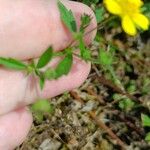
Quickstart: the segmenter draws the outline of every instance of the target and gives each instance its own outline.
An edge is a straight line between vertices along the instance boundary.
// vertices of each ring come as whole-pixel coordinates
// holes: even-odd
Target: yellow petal
[[[128,34],[133,36],[136,35],[137,31],[136,32],[136,28],[134,24],[134,23],[129,16],[124,16],[122,19],[122,26],[125,32]]]
[[[128,0],[130,3],[136,5],[137,7],[141,7],[143,5],[143,1],[141,0]]]
[[[117,0],[104,0],[104,3],[106,7],[109,12],[116,15],[120,15],[122,11],[120,6],[119,5],[116,1]]]
[[[142,14],[138,13],[138,14],[133,15],[133,20],[137,26],[141,27],[143,30],[148,30],[149,25],[149,21],[147,17]]]

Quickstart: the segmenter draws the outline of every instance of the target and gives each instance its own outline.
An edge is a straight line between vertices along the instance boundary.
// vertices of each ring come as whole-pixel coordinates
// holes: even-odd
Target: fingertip
[[[73,11],[74,15],[75,15],[78,26],[80,26],[80,19],[83,14],[86,14],[90,16],[91,17],[91,21],[88,27],[86,28],[85,33],[89,33],[86,35],[85,34],[84,40],[85,38],[85,43],[88,45],[93,41],[96,35],[97,29],[97,24],[96,17],[93,10],[88,6],[80,2],[78,2],[70,1],[66,0],[61,1],[69,8]]]
[[[2,21],[0,23],[0,30],[5,30],[5,32],[0,32],[0,38],[1,36],[0,45],[0,55],[3,57],[10,57],[19,59],[26,60],[39,57],[49,46],[53,47],[55,51],[61,50],[67,47],[70,43],[72,41],[70,32],[64,26],[60,18],[60,13],[58,9],[56,0],[47,0],[43,1],[39,0],[26,0],[18,1],[14,4],[11,0],[7,0],[0,3],[1,12],[0,15]],[[76,18],[77,22],[80,22],[80,17],[85,13],[91,15],[92,19],[91,23],[87,29],[89,32],[91,29],[96,27],[96,21],[95,16],[92,10],[87,6],[81,3],[77,2],[62,0],[62,2],[69,9],[71,9]],[[95,36],[96,30],[88,34],[85,38],[85,43],[90,44]],[[7,18],[5,14],[5,13],[7,13]],[[7,4],[10,3],[10,5]],[[6,21],[9,20],[9,22]]]
[[[20,145],[25,139],[29,131],[32,124],[32,116],[28,109],[26,108],[21,108],[21,109],[14,111],[2,116],[0,116],[0,150],[11,150]]]
[[[81,60],[77,58],[75,58],[74,61],[74,63],[70,72],[67,76],[65,75],[56,80],[48,81],[46,83],[44,88],[40,93],[39,91],[41,97],[48,98],[53,97],[65,92],[65,91],[69,91],[80,86],[86,79],[88,76],[91,68],[91,64]]]

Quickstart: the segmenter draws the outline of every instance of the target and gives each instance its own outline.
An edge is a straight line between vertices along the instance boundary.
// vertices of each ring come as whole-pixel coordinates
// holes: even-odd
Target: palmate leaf
[[[69,72],[72,66],[73,60],[73,58],[72,53],[67,53],[67,54],[63,60],[61,61],[60,62],[57,66],[55,70],[56,76],[55,77],[56,79],[62,76],[63,75],[67,75]]]
[[[38,69],[43,67],[47,65],[52,58],[53,54],[53,50],[52,47],[49,47],[42,55],[39,60],[37,64],[36,68],[38,68]]]
[[[58,5],[60,13],[61,19],[63,22],[71,32],[76,32],[77,31],[77,27],[75,18],[71,10],[69,10],[59,1],[58,0]]]
[[[2,65],[7,68],[12,69],[19,70],[23,70],[27,68],[27,65],[21,61],[14,59],[10,58],[6,58],[0,57],[0,65]]]

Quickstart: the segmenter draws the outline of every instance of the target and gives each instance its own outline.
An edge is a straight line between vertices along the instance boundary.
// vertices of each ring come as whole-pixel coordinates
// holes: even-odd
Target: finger
[[[0,72],[0,114],[2,114],[6,113],[15,109],[32,103],[36,100],[41,97],[44,98],[49,98],[60,94],[64,92],[72,89],[82,84],[87,77],[89,73],[90,69],[90,64],[85,63],[85,62],[78,59],[74,59],[74,63],[72,67],[71,72],[66,76],[61,77],[57,80],[47,81],[44,90],[43,89],[41,93],[38,86],[39,85],[38,80],[34,78],[28,77],[24,74],[21,72],[12,71],[4,69],[1,69]],[[54,61],[51,65],[58,63],[58,60]]]
[[[56,0],[19,0],[21,1],[15,0],[0,0],[0,38],[1,36],[0,43],[0,56],[7,57],[12,57],[25,60],[26,59],[38,57],[51,45],[55,50],[60,50],[65,48],[69,44],[71,40],[71,36],[67,29],[62,23],[60,19],[60,14],[58,9]],[[83,4],[75,2],[64,0],[66,1],[62,1],[68,8],[72,10],[74,14],[79,25],[80,16],[84,13],[91,15],[92,19],[91,23],[87,30],[89,30],[96,26],[96,20],[94,14],[91,9]],[[96,30],[87,36],[85,41],[88,43],[94,38]]]
[[[30,129],[32,122],[32,116],[30,112],[25,108],[22,108],[22,109],[15,111],[9,113],[2,116],[0,116],[0,150],[10,150],[14,149],[14,148],[22,143],[25,139]]]

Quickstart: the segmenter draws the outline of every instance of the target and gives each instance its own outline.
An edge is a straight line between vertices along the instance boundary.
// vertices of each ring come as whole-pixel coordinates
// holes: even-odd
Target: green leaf
[[[48,68],[43,74],[45,79],[46,79],[50,80],[55,79],[56,75],[56,73],[54,69]]]
[[[148,115],[142,114],[141,115],[142,125],[145,126],[150,127],[150,117]]]
[[[86,48],[84,52],[83,53],[83,59],[86,61],[90,61],[91,59],[91,53],[90,49]]]
[[[136,85],[135,84],[131,84],[127,86],[127,91],[130,93],[132,93],[136,91]]]
[[[39,99],[41,100],[37,100],[31,107],[32,112],[36,112],[35,113],[37,112],[46,113],[52,113],[53,111],[53,107],[47,99]]]
[[[113,94],[112,98],[116,101],[118,101],[122,99],[123,98],[125,97],[120,94],[114,93],[116,94]]]
[[[43,90],[45,83],[45,78],[43,76],[39,76],[39,82],[41,90]]]
[[[143,79],[142,92],[144,94],[148,94],[150,90],[150,78],[148,77]]]
[[[52,58],[53,54],[53,50],[51,46],[50,48],[49,48],[43,53],[38,62],[36,68],[41,68],[47,65]]]
[[[86,47],[82,38],[79,39],[79,44],[80,54],[83,60],[84,59],[86,61],[90,60],[91,58],[91,53],[90,49],[89,49]]]
[[[95,12],[96,17],[97,21],[97,23],[99,23],[104,20],[104,12],[105,12],[103,7],[100,7],[96,9]]]
[[[101,65],[108,66],[112,65],[113,61],[112,55],[108,52],[102,49],[100,49],[99,54],[99,62]]]
[[[100,0],[83,0],[82,2],[88,5],[95,4]]]
[[[146,135],[145,140],[149,142],[150,140],[150,133],[149,131]]]
[[[127,98],[122,100],[119,102],[119,107],[127,112],[129,111],[134,107],[135,103],[130,99]]]
[[[76,32],[77,31],[77,27],[75,17],[73,15],[72,11],[67,9],[60,1],[58,1],[58,5],[60,13],[61,19],[63,22],[71,32]]]
[[[144,4],[141,8],[142,13],[144,13],[149,19],[150,17],[150,2],[146,2],[148,3],[144,3]]]
[[[85,14],[84,13],[81,17],[81,23],[80,28],[80,32],[84,33],[85,28],[89,25],[91,21],[91,17],[89,15]]]
[[[7,68],[12,69],[18,70],[22,70],[26,69],[27,65],[22,62],[21,61],[10,58],[4,58],[0,57],[0,65],[2,65]]]
[[[79,44],[80,54],[83,59],[83,54],[85,50],[85,45],[83,40],[82,37],[79,39]]]
[[[67,75],[69,72],[72,66],[73,60],[73,58],[72,53],[67,53],[67,54],[63,60],[58,64],[55,70],[56,74],[56,79],[63,75]]]

